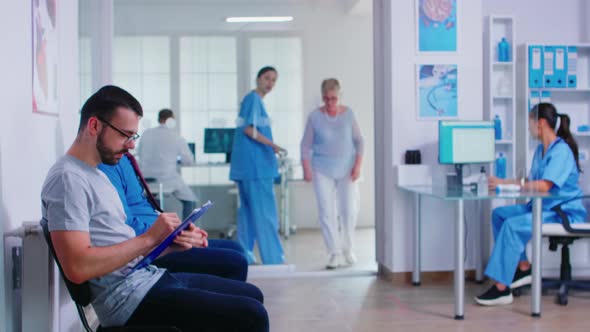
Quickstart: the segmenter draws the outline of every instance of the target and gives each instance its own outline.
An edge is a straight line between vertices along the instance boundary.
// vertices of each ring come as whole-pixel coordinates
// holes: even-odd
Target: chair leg
[[[557,295],[556,302],[559,304],[564,306],[568,304],[568,300],[569,284],[572,279],[572,274],[570,260],[570,256],[569,247],[567,244],[563,244],[561,254],[560,277],[561,284]]]
[[[569,247],[566,243],[562,247],[561,256],[560,275],[560,279],[563,281],[568,281],[572,280],[572,274],[571,270],[570,257]]]
[[[568,304],[568,293],[569,289],[568,285],[564,283],[565,284],[562,284],[557,295],[556,302],[560,305],[564,306]]]

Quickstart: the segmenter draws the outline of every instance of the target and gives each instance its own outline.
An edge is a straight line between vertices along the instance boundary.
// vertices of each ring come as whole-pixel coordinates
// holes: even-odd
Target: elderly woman
[[[351,109],[339,103],[340,95],[340,85],[337,79],[325,79],[321,85],[322,99],[325,104],[310,114],[307,123],[301,144],[302,162],[305,181],[313,183],[318,205],[320,224],[329,256],[326,268],[331,269],[338,267],[341,263],[342,257],[347,265],[352,265],[357,261],[353,251],[353,234],[358,212],[358,191],[356,181],[359,177],[362,163],[363,141],[358,124]],[[339,233],[339,221],[341,225],[342,239]]]

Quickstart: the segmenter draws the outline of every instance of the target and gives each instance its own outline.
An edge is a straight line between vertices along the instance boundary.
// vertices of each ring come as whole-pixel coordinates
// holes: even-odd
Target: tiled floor
[[[265,295],[265,305],[268,311],[273,332],[330,332],[369,331],[374,332],[407,331],[557,331],[590,331],[590,293],[575,293],[570,297],[568,306],[564,307],[554,304],[554,294],[543,296],[542,317],[538,319],[530,317],[530,295],[526,294],[516,299],[512,305],[491,308],[477,306],[471,299],[485,289],[484,285],[466,282],[465,321],[454,321],[454,298],[452,282],[423,283],[420,288],[403,283],[395,283],[378,278],[376,274],[374,228],[357,229],[356,236],[358,263],[353,267],[328,271],[323,268],[327,259],[320,230],[300,230],[291,238],[283,242],[288,261],[292,266],[266,270],[267,266],[256,266],[251,269],[251,282],[260,287]]]
[[[472,298],[482,290],[484,286],[466,282],[465,321],[457,321],[453,320],[453,292],[452,283],[425,284],[419,287],[383,280],[374,275],[356,276],[331,276],[327,273],[325,277],[303,278],[270,278],[249,280],[262,289],[265,295],[265,305],[268,311],[271,323],[271,331],[285,332],[314,331],[328,332],[361,331],[381,332],[390,331],[545,331],[590,331],[590,293],[576,293],[570,298],[568,306],[563,307],[553,303],[554,295],[544,295],[542,304],[543,312],[541,319],[530,317],[530,294],[515,299],[512,305],[497,307],[481,307],[473,303]]]
[[[287,240],[282,239],[285,254],[288,264],[295,265],[295,272],[311,272],[324,271],[330,273],[325,268],[328,258],[322,236],[319,229],[304,229],[291,236]],[[357,257],[357,262],[354,266],[336,269],[332,271],[340,273],[346,271],[377,271],[377,265],[375,262],[375,233],[374,228],[360,228],[356,230],[355,239],[355,253]]]

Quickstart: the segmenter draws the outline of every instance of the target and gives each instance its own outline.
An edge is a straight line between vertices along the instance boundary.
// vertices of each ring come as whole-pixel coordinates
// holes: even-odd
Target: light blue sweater
[[[347,107],[345,111],[334,117],[332,117],[318,109],[314,111],[309,115],[301,145],[301,160],[311,160],[312,169],[324,175],[335,179],[339,179],[350,175],[356,156],[363,154],[363,139],[357,122],[351,109]]]

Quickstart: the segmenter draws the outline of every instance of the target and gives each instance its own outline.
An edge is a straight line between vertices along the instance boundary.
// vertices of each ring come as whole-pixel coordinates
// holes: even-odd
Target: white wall
[[[412,270],[412,224],[414,216],[411,196],[395,190],[387,190],[394,187],[393,166],[403,163],[403,152],[407,149],[421,148],[424,163],[436,166],[440,173],[441,168],[437,165],[436,128],[435,122],[418,122],[415,115],[414,66],[416,61],[427,59],[415,56],[414,1],[396,2],[395,7],[386,0],[376,0],[384,8],[383,21],[377,25],[384,30],[385,36],[375,35],[383,47],[383,64],[376,68],[376,79],[385,86],[385,90],[376,89],[376,113],[385,112],[378,120],[385,121],[384,128],[378,131],[376,142],[391,143],[391,151],[377,143],[377,155],[382,154],[376,169],[378,183],[385,183],[382,194],[386,200],[377,207],[378,261],[390,270],[397,272]],[[514,16],[517,36],[515,46],[528,41],[550,43],[587,42],[590,35],[586,18],[590,11],[590,4],[581,0],[552,1],[548,0],[534,1],[483,0],[459,2],[459,14],[460,44],[468,47],[457,54],[459,65],[459,83],[460,119],[477,119],[483,116],[482,83],[486,78],[481,67],[484,41],[482,31],[485,17],[491,14]],[[453,266],[454,207],[439,201],[426,199],[423,204],[422,247],[422,267],[424,271],[451,270]],[[475,247],[472,222],[468,222],[467,259],[466,269],[473,268],[473,251]],[[557,265],[559,258],[557,254],[545,255],[544,266],[550,269]],[[383,69],[386,77],[378,77]],[[388,138],[388,131],[392,132],[392,139]],[[446,59],[434,55],[433,59]],[[384,233],[381,241],[379,235],[380,231]],[[469,213],[473,213],[468,205]]]
[[[506,15],[513,16],[515,20],[516,36],[516,45],[528,42],[564,43],[564,41],[579,42],[587,41],[588,35],[588,4],[586,0],[563,0],[559,1],[549,0],[527,0],[523,1],[497,0],[482,0],[482,16],[497,15]]]
[[[58,88],[60,116],[32,114],[32,78],[31,1],[12,1],[4,3],[0,25],[0,38],[3,44],[0,66],[3,78],[0,82],[0,99],[4,102],[0,111],[3,121],[0,121],[0,233],[13,230],[20,226],[22,222],[39,220],[41,216],[40,190],[46,173],[58,156],[62,155],[67,146],[74,138],[78,121],[78,43],[78,8],[76,0],[63,0],[58,2],[59,56],[60,60]],[[6,281],[0,284],[0,288],[5,286],[11,278],[11,271],[6,268],[9,262],[4,262],[2,275]],[[8,326],[11,313],[2,318],[6,310],[0,310],[0,330]],[[9,298],[9,290],[6,288],[6,297]],[[4,303],[0,291],[0,303]],[[5,309],[12,308],[9,303]]]
[[[227,3],[216,4],[206,1],[197,2],[177,1],[145,1],[127,0],[115,2],[115,35],[151,34],[162,35],[166,34],[173,35],[196,33],[238,33],[283,31],[301,36],[303,41],[304,91],[303,89],[305,115],[321,104],[320,87],[322,79],[335,76],[341,80],[344,103],[351,106],[356,115],[365,138],[365,149],[363,177],[360,183],[360,191],[363,208],[359,216],[359,226],[374,225],[374,182],[373,95],[372,72],[372,21],[370,13],[365,9],[367,2],[360,3],[364,8],[352,10],[360,14],[349,14],[347,8],[338,1],[300,1],[296,4],[292,4],[288,1],[272,1],[254,2],[248,5]],[[316,205],[312,185],[300,182],[296,182],[291,184],[291,220],[301,228],[318,227]],[[274,25],[255,24],[243,25],[233,25],[224,23],[225,16],[251,16],[262,15],[293,15],[295,20],[289,23]],[[83,28],[80,33],[86,34]]]
[[[458,64],[458,100],[459,118],[465,120],[481,119],[483,115],[482,76],[482,40],[481,1],[460,1],[457,14],[458,20],[458,53],[448,55],[416,55],[415,2],[407,0],[396,3],[394,7],[384,2],[384,13],[382,25],[385,29],[382,41],[386,47],[390,47],[391,57],[383,61],[392,67],[381,80],[387,82],[388,74],[392,89],[379,92],[387,97],[375,96],[384,101],[383,108],[375,111],[391,112],[390,116],[391,122],[385,125],[381,134],[383,139],[389,129],[392,133],[391,142],[384,141],[385,148],[378,147],[378,153],[388,154],[385,150],[390,143],[390,160],[385,160],[383,172],[390,172],[377,180],[389,183],[389,188],[384,188],[389,201],[384,201],[385,216],[391,215],[392,219],[384,219],[384,224],[376,227],[386,232],[383,245],[378,245],[381,252],[377,253],[378,261],[393,272],[410,271],[412,266],[412,228],[414,217],[414,205],[410,195],[402,192],[391,185],[394,166],[403,163],[403,153],[409,149],[421,149],[423,163],[432,165],[436,173],[445,171],[437,164],[437,121],[418,121],[416,114],[416,63],[433,64]],[[424,271],[435,270],[451,270],[453,266],[454,207],[447,203],[427,198],[423,200],[422,217],[422,266]],[[389,246],[393,252],[384,252]],[[391,103],[391,109],[387,109],[387,102]],[[466,252],[472,251],[472,244]],[[472,264],[468,260],[467,267]]]

